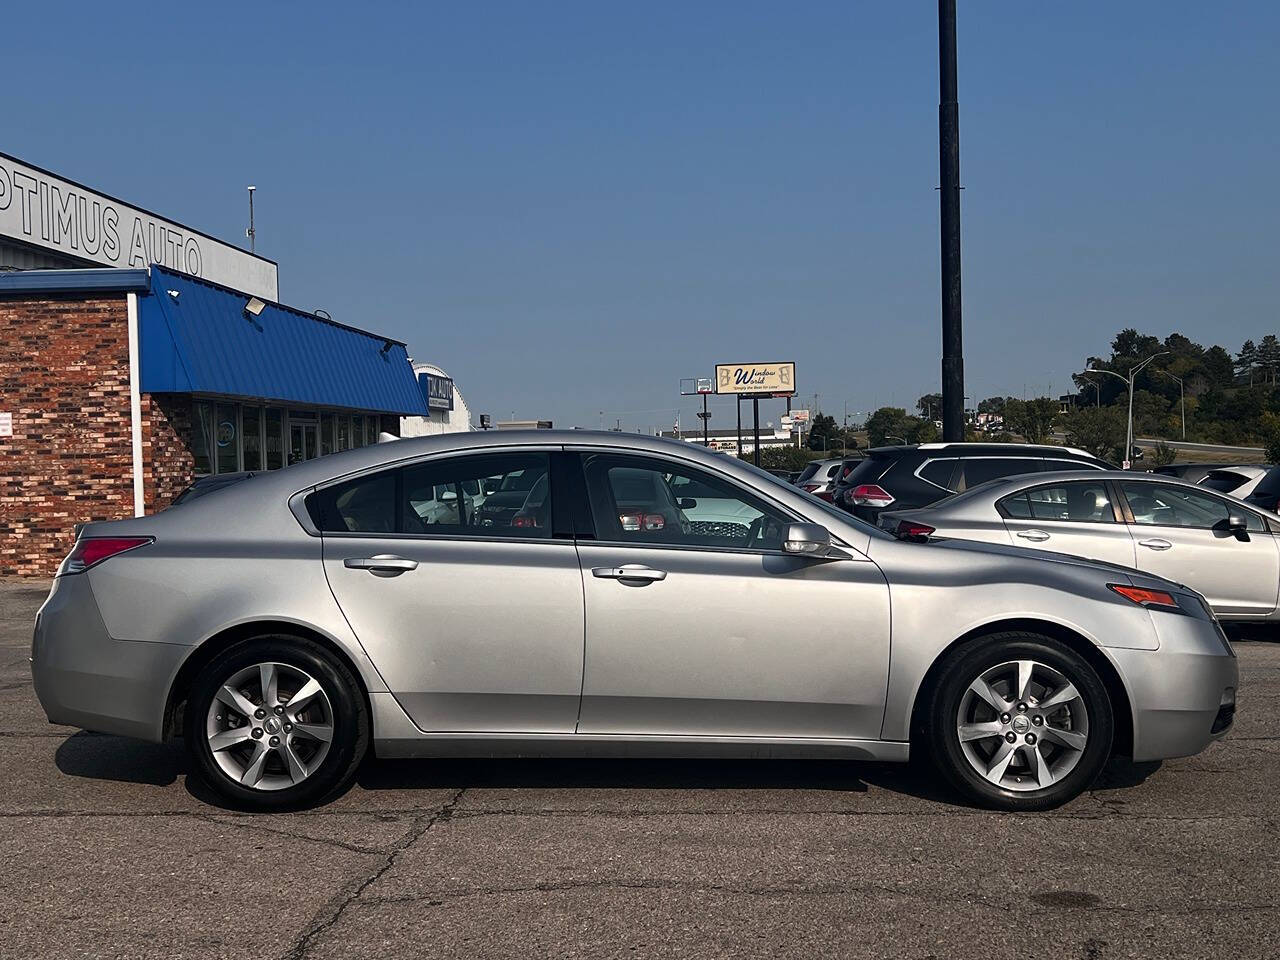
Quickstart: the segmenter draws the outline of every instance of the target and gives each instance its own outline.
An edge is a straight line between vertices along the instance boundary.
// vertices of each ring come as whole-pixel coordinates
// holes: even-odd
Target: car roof
[[[968,455],[1004,454],[1010,456],[1039,457],[1049,455],[1065,455],[1099,462],[1097,457],[1081,449],[1051,444],[1029,444],[972,442],[935,442],[912,445],[889,445],[870,448],[868,453],[881,455],[897,453],[946,451],[962,457]]]

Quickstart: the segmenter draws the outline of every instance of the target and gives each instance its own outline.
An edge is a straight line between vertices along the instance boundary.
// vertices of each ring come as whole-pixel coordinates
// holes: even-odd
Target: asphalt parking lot
[[[1017,816],[974,811],[937,792],[927,778],[897,767],[826,762],[505,761],[369,762],[352,792],[321,810],[259,817],[220,809],[187,774],[182,750],[49,726],[32,693],[27,662],[31,622],[46,585],[0,583],[0,957],[682,957],[747,956],[943,958],[1275,957],[1277,952],[1280,816],[1280,644],[1258,639],[1239,643],[1242,677],[1239,719],[1230,737],[1198,757],[1142,767],[1115,761],[1093,791],[1054,813]]]

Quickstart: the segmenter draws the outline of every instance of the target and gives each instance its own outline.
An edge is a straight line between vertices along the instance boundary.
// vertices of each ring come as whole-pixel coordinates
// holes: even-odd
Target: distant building
[[[471,427],[469,408],[452,378],[438,366],[427,362],[413,362],[412,368],[428,410],[428,416],[410,416],[401,418],[401,436],[425,436],[470,431]]]
[[[553,428],[553,422],[550,420],[510,420],[497,422],[496,427],[499,430],[521,430],[544,429],[549,430]]]
[[[762,450],[779,447],[796,446],[796,437],[786,427],[762,426],[760,433],[760,445]],[[738,431],[734,430],[712,430],[708,432],[709,447],[717,451],[736,453],[738,446]],[[703,444],[703,432],[695,427],[687,430],[662,432],[663,437],[678,439],[697,444]],[[744,425],[741,437],[743,453],[754,453],[754,439],[752,429]]]

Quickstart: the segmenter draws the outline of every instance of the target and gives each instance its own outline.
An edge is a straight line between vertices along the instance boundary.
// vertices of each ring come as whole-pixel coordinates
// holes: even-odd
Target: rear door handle
[[[378,555],[373,557],[361,558],[348,558],[343,561],[346,568],[370,571],[374,573],[381,573],[398,574],[416,569],[418,565],[417,561],[392,555]]]
[[[666,571],[654,569],[641,564],[627,564],[617,567],[598,567],[592,568],[593,577],[600,578],[626,580],[659,581],[664,580],[667,575]]]
[[[1034,542],[1042,542],[1050,539],[1050,534],[1044,531],[1035,529],[1016,532],[1016,536]]]
[[[1139,541],[1139,545],[1157,551],[1164,551],[1169,549],[1174,545],[1169,541],[1162,538],[1153,538]]]

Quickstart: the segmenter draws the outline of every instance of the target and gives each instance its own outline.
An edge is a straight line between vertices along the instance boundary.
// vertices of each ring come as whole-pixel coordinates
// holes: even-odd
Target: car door
[[[1111,487],[1103,480],[1040,483],[1023,489],[997,500],[997,506],[1013,544],[1095,559],[1130,567],[1135,566],[1135,544],[1123,519],[1123,514],[1117,512]]]
[[[797,558],[781,551],[783,527],[795,517],[729,478],[675,459],[584,451],[582,456],[597,540],[579,542],[586,606],[586,653],[579,733],[661,736],[841,738],[878,739],[883,717],[889,654],[889,594],[878,567],[849,547],[850,559],[817,561]],[[711,523],[690,520],[685,511],[697,511],[696,497],[676,498],[670,488],[688,483],[714,494],[724,518]]]
[[[373,472],[319,489],[307,503],[324,540],[324,565],[333,594],[368,655],[407,714],[423,731],[572,733],[577,720],[582,678],[584,611],[581,575],[571,529],[556,528],[549,498],[534,489],[539,479],[547,479],[554,453],[544,450],[508,450],[436,458]],[[529,493],[516,510],[482,516],[469,492],[517,475]]]
[[[1130,522],[1130,533],[1136,544],[1136,562],[1139,569],[1186,584],[1204,595],[1219,615],[1267,615],[1275,610],[1280,589],[1280,552],[1262,517],[1247,509],[1244,505],[1200,489],[1153,482],[1123,480],[1119,482]],[[1247,522],[1247,539],[1239,539],[1226,527],[1229,515],[1243,515]]]

